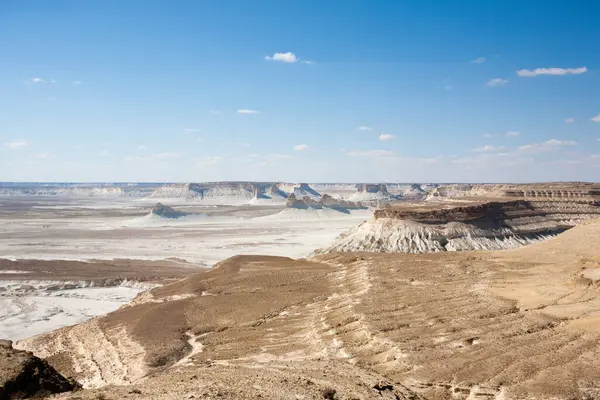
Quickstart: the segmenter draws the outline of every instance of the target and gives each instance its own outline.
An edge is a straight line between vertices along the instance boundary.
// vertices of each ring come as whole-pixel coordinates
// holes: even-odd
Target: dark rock
[[[80,385],[76,382],[63,376],[59,373],[44,360],[34,356],[32,353],[18,350],[0,345],[0,400],[19,399],[46,396],[55,393],[60,393],[79,389]]]

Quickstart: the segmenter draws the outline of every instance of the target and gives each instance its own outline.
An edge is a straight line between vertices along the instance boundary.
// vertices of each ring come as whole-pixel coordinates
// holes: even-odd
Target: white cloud
[[[518,151],[525,152],[539,152],[557,150],[563,147],[573,146],[577,145],[577,142],[569,140],[562,140],[552,139],[545,142],[539,143],[535,143],[522,146],[518,147]]]
[[[195,128],[188,128],[184,129],[184,131],[185,136],[186,135],[190,135],[191,134],[199,131],[199,129]]]
[[[237,112],[239,114],[248,115],[259,114],[260,112],[260,111],[248,109],[238,109]]]
[[[27,83],[33,84],[38,83],[46,83],[46,80],[42,78],[36,77],[31,77],[33,78],[29,78],[26,82]]]
[[[294,151],[304,151],[309,149],[309,146],[305,144],[298,144],[300,145],[296,145],[293,147]]]
[[[144,150],[148,148],[144,145],[139,145],[138,144],[137,149],[142,150]]]
[[[5,145],[11,149],[20,149],[25,147],[29,145],[28,141],[24,140],[14,140],[16,141],[12,141],[4,143]]]
[[[571,118],[573,117],[565,119],[565,123],[570,124],[575,122],[575,118]]]
[[[493,134],[487,133],[482,135],[484,136],[482,137],[489,138],[490,138],[494,136]]]
[[[587,72],[587,68],[585,67],[575,68],[539,68],[532,70],[522,69],[517,71],[516,74],[520,77],[534,77],[542,75],[562,76],[571,74],[576,75],[582,74]]]
[[[479,57],[472,61],[472,63],[480,64],[486,62],[486,58],[482,57]]]
[[[591,118],[591,121],[596,122],[600,122],[600,114],[597,115]]]
[[[383,134],[383,133],[379,136],[379,140],[383,141],[387,141],[392,140],[396,137],[395,136],[390,134]]]
[[[249,143],[240,143],[239,145],[242,147],[247,148],[251,146],[251,144]]]
[[[317,64],[313,61],[307,60],[303,60],[299,62],[301,63],[311,65]]]
[[[499,78],[493,78],[495,79],[490,79],[486,84],[486,85],[491,87],[504,86],[508,83],[508,80],[503,79]]]
[[[516,131],[508,131],[510,132],[506,132],[504,136],[509,137],[515,137],[520,136],[520,132]]]
[[[355,150],[353,151],[349,151],[345,153],[347,156],[356,157],[379,157],[386,158],[393,157],[395,156],[394,152],[386,150],[369,150],[365,151]]]
[[[577,142],[573,141],[564,141],[553,139],[543,143],[546,145],[553,146],[559,146],[557,147],[564,146],[572,146],[577,144]]]
[[[264,60],[268,60],[279,61],[287,63],[294,63],[298,61],[298,60],[295,54],[291,52],[282,53],[278,52],[277,52],[270,56],[266,56]]]
[[[372,129],[371,127],[367,126],[360,126],[356,129],[363,131],[371,131]]]
[[[75,85],[79,85],[83,84],[83,81],[81,81],[77,80],[79,81],[74,81],[73,84]]]
[[[485,146],[473,149],[473,151],[478,152],[489,152],[500,151],[504,149],[504,147],[502,146],[495,146],[487,145]]]
[[[209,110],[209,113],[213,115],[221,115],[222,113],[221,111],[217,110]]]

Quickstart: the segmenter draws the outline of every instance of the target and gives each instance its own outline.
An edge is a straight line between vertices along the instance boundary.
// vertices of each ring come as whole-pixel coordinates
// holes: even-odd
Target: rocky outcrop
[[[171,207],[164,205],[163,204],[159,202],[151,209],[151,214],[157,215],[166,218],[178,218],[187,215],[187,213],[182,212],[178,211]]]
[[[360,184],[356,185],[356,192],[348,197],[349,200],[355,202],[361,202],[368,205],[380,207],[391,202],[398,200],[401,196],[394,195],[389,192],[386,184]]]
[[[594,183],[547,183],[543,184],[455,184],[441,185],[433,189],[427,197],[428,201],[464,200],[483,197],[501,199],[511,199],[538,200],[542,199],[555,200],[563,199],[596,200],[600,197],[600,184]]]
[[[49,395],[55,393],[60,393],[75,390],[80,387],[77,383],[72,380],[66,378],[58,372],[45,361],[35,356],[29,352],[13,349],[10,341],[1,340],[0,343],[0,400],[19,399]]]
[[[533,201],[517,200],[501,202],[487,202],[447,208],[423,208],[395,207],[374,211],[374,218],[341,235],[324,251],[328,252],[345,251],[395,252],[415,253],[428,252],[479,250],[493,250],[513,248],[546,239],[573,227],[588,219],[600,217],[600,204],[594,200],[576,201]]]
[[[306,196],[301,199],[298,198],[293,194],[288,197],[286,204],[286,208],[303,209],[322,209],[326,208],[344,212],[348,212],[350,210],[366,209],[366,207],[360,203],[353,202],[334,198],[326,194],[322,196],[321,200],[316,200],[310,197]]]

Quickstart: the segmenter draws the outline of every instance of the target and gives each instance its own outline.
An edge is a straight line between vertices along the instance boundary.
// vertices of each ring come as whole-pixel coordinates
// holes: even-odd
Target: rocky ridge
[[[600,198],[595,186],[573,187],[568,188],[558,187],[542,188],[513,185],[508,186],[484,185],[483,187],[469,186],[467,190],[471,195],[478,193],[494,197],[499,200],[487,200],[484,196],[466,198],[461,191],[457,203],[450,196],[444,204],[420,204],[394,205],[375,211],[372,219],[339,236],[324,252],[359,251],[421,253],[426,252],[479,250],[497,250],[517,247],[546,239],[573,227],[588,219],[600,217]],[[436,193],[449,193],[441,191]]]

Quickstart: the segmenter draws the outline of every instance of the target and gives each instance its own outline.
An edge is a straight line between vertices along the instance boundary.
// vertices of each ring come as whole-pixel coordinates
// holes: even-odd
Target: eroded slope
[[[397,204],[375,211],[372,219],[341,235],[324,252],[364,251],[375,252],[400,252],[411,253],[476,250],[496,250],[514,248],[547,239],[583,222],[600,216],[600,198],[594,186],[581,186],[573,184],[571,188],[529,185],[503,185],[483,185],[471,187],[470,194],[479,191],[489,196],[493,188],[496,198],[492,199],[484,197],[467,199],[463,196],[459,196],[460,201],[447,201],[443,203]]]
[[[221,263],[212,270],[146,293],[130,306],[78,326],[21,342],[21,346],[50,357],[48,361],[61,372],[72,372],[91,387],[132,382],[133,386],[103,388],[77,395],[83,398],[94,398],[99,391],[118,399],[135,390],[156,399],[201,397],[250,398],[323,398],[324,389],[336,390],[334,398],[507,398],[600,398],[600,248],[596,245],[600,235],[600,223],[586,223],[543,243],[504,252],[468,252],[403,255],[372,253],[323,254],[308,261],[273,257],[238,256]]]

